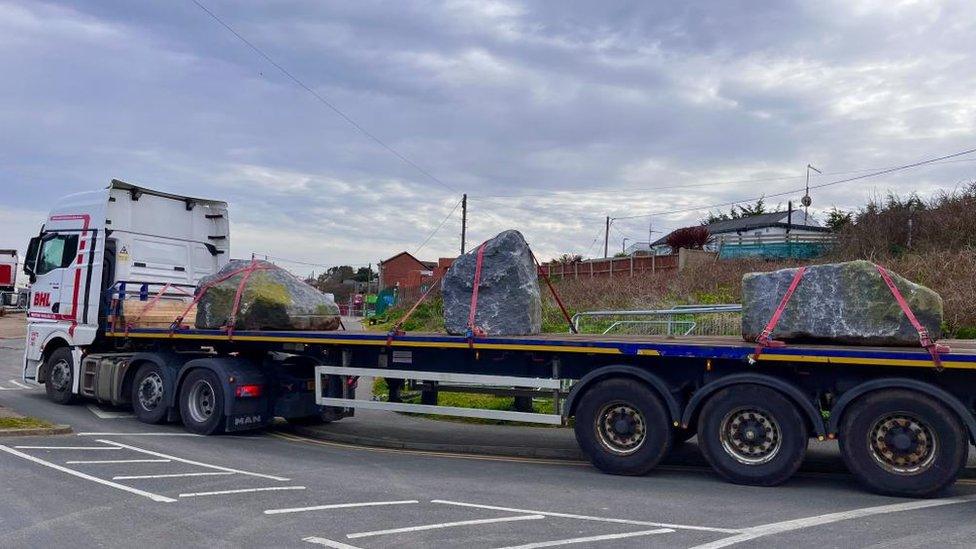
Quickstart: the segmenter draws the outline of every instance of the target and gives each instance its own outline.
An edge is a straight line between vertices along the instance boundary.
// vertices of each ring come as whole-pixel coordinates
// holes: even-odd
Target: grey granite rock
[[[919,340],[917,332],[899,306],[873,263],[864,261],[809,266],[772,335],[774,339],[786,341],[826,342],[844,344],[892,346],[918,346]],[[742,287],[743,305],[742,332],[744,340],[755,341],[765,327],[792,281],[796,268],[764,273],[748,273],[743,278]],[[933,339],[940,337],[944,303],[936,292],[891,273],[892,279],[918,319]]]
[[[339,309],[332,299],[288,272],[268,262],[258,260],[261,269],[253,271],[244,287],[234,327],[238,330],[335,330],[340,326]],[[236,293],[244,273],[239,273],[210,287],[198,302],[196,327],[202,329],[216,329],[226,326],[230,318]],[[201,280],[198,291],[213,280],[217,280],[232,272],[251,265],[251,261],[241,260],[232,260],[217,273]]]
[[[485,245],[475,320],[475,325],[488,335],[522,335],[537,334],[541,332],[541,300],[537,269],[533,261],[529,247],[521,233],[514,230],[508,230],[487,241]],[[478,248],[474,248],[471,252],[459,257],[445,275],[442,282],[445,327],[449,334],[462,335],[467,333]]]

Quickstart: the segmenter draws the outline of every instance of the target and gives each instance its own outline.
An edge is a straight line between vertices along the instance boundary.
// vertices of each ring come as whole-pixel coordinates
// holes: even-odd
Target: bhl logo
[[[38,292],[34,294],[33,305],[37,307],[50,307],[50,297],[51,297],[49,292]]]

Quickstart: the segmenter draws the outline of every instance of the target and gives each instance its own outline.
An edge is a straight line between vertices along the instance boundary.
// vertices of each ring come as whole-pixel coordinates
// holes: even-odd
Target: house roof
[[[402,256],[404,256],[425,267],[430,267],[432,262],[422,261],[420,260],[408,252],[407,251],[403,251],[385,260],[380,261],[379,264],[382,265],[394,260]],[[436,262],[432,264],[436,267]]]
[[[794,210],[791,223],[787,225],[785,221],[788,215],[787,211],[780,211],[733,219],[717,221],[706,225],[710,235],[734,233],[769,227],[785,227],[789,226],[794,229],[799,229],[812,231],[829,232],[829,229],[818,224],[803,222],[803,212],[799,210]],[[652,246],[666,244],[668,234],[654,242]]]

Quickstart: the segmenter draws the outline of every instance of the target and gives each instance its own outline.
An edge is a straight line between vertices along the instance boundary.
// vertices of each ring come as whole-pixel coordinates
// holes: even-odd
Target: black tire
[[[218,434],[223,432],[225,425],[223,388],[218,377],[212,371],[204,369],[196,369],[187,374],[182,384],[179,396],[179,405],[182,422],[187,430],[197,434],[208,435]]]
[[[757,486],[775,486],[788,480],[800,468],[808,443],[808,431],[805,421],[791,400],[775,390],[764,386],[747,384],[723,389],[711,396],[702,409],[697,429],[699,449],[710,466],[723,477],[733,483]]]
[[[576,410],[574,428],[577,441],[581,449],[595,467],[606,473],[622,475],[644,475],[657,465],[672,448],[672,428],[667,410],[657,393],[641,382],[629,379],[612,379],[597,383],[583,394]]]
[[[849,470],[870,489],[881,494],[911,497],[927,497],[941,492],[953,483],[966,464],[968,455],[968,435],[956,414],[937,400],[927,395],[909,390],[893,389],[873,392],[859,398],[844,412],[839,433],[840,450]],[[910,445],[906,449],[898,445]]]
[[[72,389],[74,382],[74,367],[72,353],[70,347],[61,347],[54,350],[48,357],[44,364],[45,372],[45,388],[48,399],[56,403],[65,405],[70,404],[75,400],[76,395],[73,394]]]
[[[161,368],[157,364],[149,362],[141,365],[132,380],[131,393],[131,400],[133,411],[138,420],[145,423],[154,424],[162,423],[166,420],[168,411],[168,392],[172,389],[168,385]]]

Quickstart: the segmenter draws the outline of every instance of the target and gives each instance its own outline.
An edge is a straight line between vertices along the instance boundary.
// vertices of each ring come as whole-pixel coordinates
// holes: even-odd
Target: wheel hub
[[[66,361],[62,360],[54,364],[49,375],[49,381],[57,391],[62,391],[67,390],[71,375],[70,367]]]
[[[893,473],[908,475],[921,473],[929,469],[935,459],[937,441],[931,428],[918,418],[905,412],[884,416],[876,420],[869,434],[868,443],[872,457],[885,469]]]
[[[139,386],[138,397],[140,405],[147,410],[152,410],[157,407],[163,396],[163,383],[159,375],[155,371],[144,378]]]
[[[204,423],[212,416],[215,410],[215,392],[210,383],[205,380],[200,380],[195,382],[190,392],[188,400],[188,409],[193,420],[199,423]]]
[[[721,424],[720,431],[720,438],[724,450],[738,462],[749,465],[758,465],[770,461],[778,452],[782,444],[781,431],[774,418],[767,412],[753,408],[741,408],[733,411],[726,415]]]
[[[643,445],[646,438],[646,422],[644,417],[638,409],[626,403],[617,402],[605,406],[597,416],[595,427],[601,444],[610,451],[619,455],[626,455],[635,452]]]

